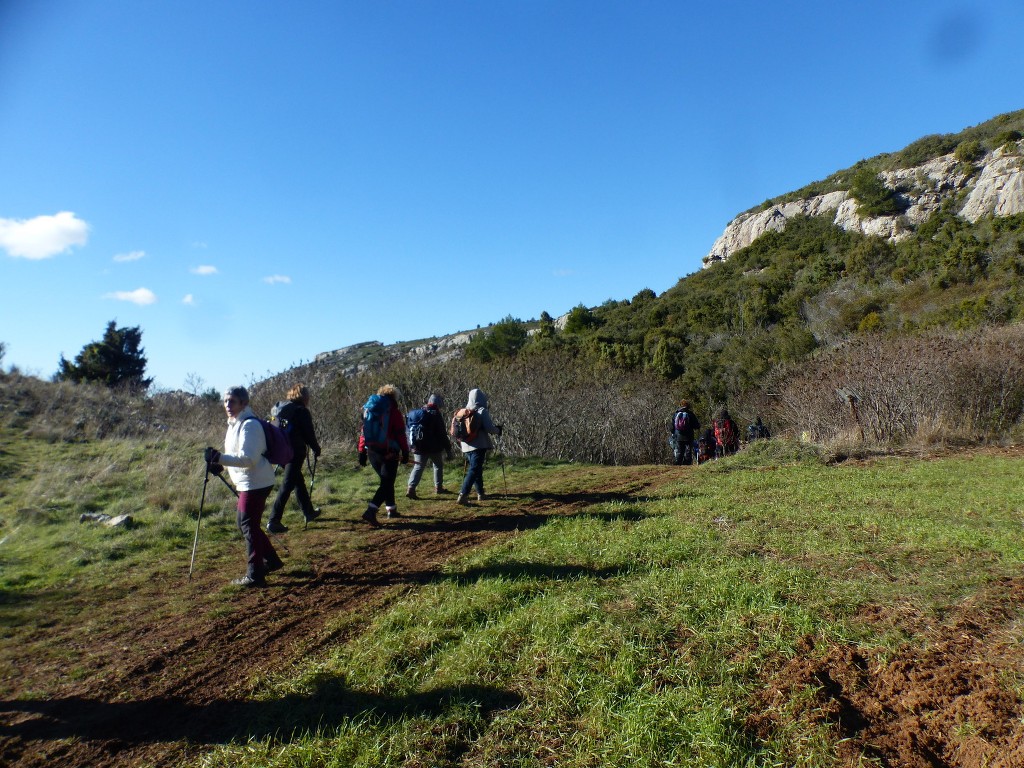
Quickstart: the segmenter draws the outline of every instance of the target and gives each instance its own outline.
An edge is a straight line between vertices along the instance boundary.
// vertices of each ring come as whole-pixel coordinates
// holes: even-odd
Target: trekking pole
[[[505,471],[504,454],[502,449],[499,455],[502,472],[503,484],[504,492],[504,496],[508,496],[506,476]],[[497,442],[502,443],[502,436],[499,432],[499,437]]]
[[[318,456],[314,456],[312,467],[311,468],[308,455],[307,453],[306,461],[307,465],[307,469],[309,469],[311,478],[310,481],[309,494],[312,495],[315,479],[316,469],[318,460]]]
[[[310,466],[309,456],[307,453],[306,460],[307,469],[310,471],[310,484],[308,493],[310,497],[310,503],[312,503],[311,498],[315,481],[316,465],[317,467],[318,456],[314,456],[313,464]],[[309,519],[304,517],[304,526],[303,530],[307,530]],[[319,508],[314,508],[315,512],[319,513]]]
[[[229,488],[236,498],[239,496],[239,492],[224,478],[222,474],[217,474],[217,477],[220,478],[223,483]]]
[[[191,581],[197,549],[201,518],[205,501],[205,496],[210,472],[209,469],[209,464],[207,464],[206,473],[205,473],[200,505],[197,517],[197,523],[192,552],[188,577],[188,581]]]

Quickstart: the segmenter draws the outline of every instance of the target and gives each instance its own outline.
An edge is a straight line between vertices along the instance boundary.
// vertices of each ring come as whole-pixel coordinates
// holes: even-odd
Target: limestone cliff
[[[857,214],[857,204],[848,191],[840,190],[809,198],[773,205],[764,210],[741,214],[729,224],[703,260],[705,266],[728,259],[730,255],[749,245],[766,232],[783,230],[788,220],[798,216],[830,216],[836,225],[844,229],[895,241],[907,236],[941,206],[945,199],[966,194],[958,214],[973,223],[986,215],[1007,216],[1024,213],[1024,141],[1009,150],[1000,148],[988,153],[967,169],[950,153],[916,167],[884,172],[879,175],[884,184],[900,194],[907,206],[901,215],[864,218]]]

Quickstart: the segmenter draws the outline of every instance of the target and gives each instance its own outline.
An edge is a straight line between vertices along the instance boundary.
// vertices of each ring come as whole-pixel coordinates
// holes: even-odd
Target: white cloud
[[[218,273],[217,267],[210,265],[202,265],[190,269],[193,274],[202,275],[211,275]]]
[[[557,269],[552,272],[553,276],[560,277],[567,277],[575,274],[575,270],[567,269],[563,268],[561,269]]]
[[[291,279],[289,276],[279,275],[271,275],[263,278],[263,282],[270,284],[274,284],[278,283],[289,284],[291,283]]]
[[[182,303],[186,305],[193,306],[196,304],[193,294],[186,294],[182,300]]]
[[[132,291],[122,291],[112,292],[104,295],[103,298],[130,302],[139,305],[147,305],[155,303],[157,299],[156,295],[150,290],[146,288],[139,288]]]
[[[10,256],[37,260],[46,259],[70,250],[73,246],[84,246],[88,238],[89,225],[84,221],[76,217],[74,213],[65,211],[52,216],[45,215],[26,220],[0,219],[0,245]]]
[[[142,259],[147,255],[144,251],[138,250],[140,251],[133,251],[126,253],[117,254],[113,256],[113,261],[118,262],[130,262]]]

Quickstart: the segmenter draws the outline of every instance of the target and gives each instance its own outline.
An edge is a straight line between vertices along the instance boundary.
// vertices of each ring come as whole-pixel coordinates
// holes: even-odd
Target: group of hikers
[[[700,464],[712,459],[734,454],[739,450],[740,444],[739,429],[726,408],[722,408],[709,426],[703,429],[688,400],[683,399],[670,419],[668,424],[669,442],[673,451],[673,457],[675,465],[690,465],[695,462]],[[747,442],[770,437],[769,431],[759,416],[747,429]]]
[[[237,525],[246,543],[247,573],[231,583],[243,587],[265,587],[268,574],[284,566],[268,535],[288,532],[281,519],[289,498],[293,492],[307,524],[321,514],[312,503],[302,470],[311,451],[316,460],[321,452],[309,410],[310,390],[299,382],[287,392],[287,400],[274,405],[271,424],[260,420],[249,405],[249,392],[242,386],[231,387],[224,392],[223,403],[228,419],[223,452],[209,446],[203,451],[208,471],[220,476],[226,468],[237,495]],[[393,384],[382,385],[365,403],[357,445],[359,466],[371,465],[380,481],[361,518],[371,527],[381,527],[377,516],[382,506],[388,518],[400,517],[394,496],[399,464],[413,463],[406,492],[407,499],[417,499],[417,488],[428,463],[432,466],[435,495],[449,493],[444,487],[444,463],[454,457],[453,441],[458,444],[468,467],[455,503],[468,506],[470,494],[475,491],[477,502],[485,499],[483,472],[487,452],[493,448],[492,435],[501,436],[503,427],[494,423],[489,412],[487,395],[477,387],[470,390],[465,408],[457,410],[447,430],[443,413],[444,401],[439,394],[431,394],[424,405],[403,415],[400,407],[401,393]],[[273,503],[265,532],[260,523],[275,480],[275,464],[267,457],[277,429],[282,429],[290,443],[280,488]]]
[[[247,573],[231,583],[244,587],[265,587],[267,575],[284,566],[268,535],[288,532],[281,517],[293,491],[307,525],[321,513],[312,503],[302,470],[311,451],[315,461],[322,454],[309,409],[310,391],[304,384],[296,383],[272,410],[272,424],[259,419],[250,407],[248,390],[239,385],[224,392],[223,405],[228,418],[223,451],[208,446],[204,453],[208,471],[220,476],[226,468],[237,495],[237,524],[246,543]],[[417,489],[427,466],[431,465],[435,496],[448,493],[444,486],[444,465],[454,457],[453,443],[458,445],[466,461],[466,472],[455,503],[468,506],[470,494],[475,492],[477,502],[485,499],[483,471],[488,451],[494,447],[491,436],[501,436],[503,429],[491,419],[487,395],[478,388],[470,389],[465,407],[457,410],[446,430],[443,396],[431,393],[423,405],[404,415],[400,407],[401,393],[394,385],[385,384],[365,401],[357,445],[359,466],[371,465],[380,480],[360,519],[373,528],[381,527],[378,515],[382,509],[387,518],[400,517],[394,492],[400,464],[412,463],[405,497],[417,500]],[[739,429],[726,409],[721,409],[708,427],[703,430],[687,399],[681,401],[668,426],[675,465],[689,465],[736,453],[740,444]],[[275,479],[275,462],[284,465],[283,478],[264,530],[260,525]],[[768,437],[768,431],[759,418],[747,430],[748,441]],[[271,444],[276,441],[289,444],[281,454]]]

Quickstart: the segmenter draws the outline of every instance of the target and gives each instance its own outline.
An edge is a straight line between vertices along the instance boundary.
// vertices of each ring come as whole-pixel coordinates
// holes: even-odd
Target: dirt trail
[[[167,765],[237,736],[253,710],[250,694],[253,678],[285,669],[298,660],[316,655],[343,638],[328,629],[330,620],[347,613],[358,617],[348,631],[353,632],[407,587],[438,579],[443,563],[500,535],[539,526],[553,514],[565,514],[600,501],[635,498],[676,475],[669,467],[581,470],[576,489],[554,495],[541,491],[492,499],[468,508],[455,507],[452,496],[444,504],[411,502],[402,505],[404,516],[366,533],[366,547],[317,560],[315,574],[291,575],[287,566],[265,590],[241,591],[231,596],[228,609],[214,618],[205,609],[167,617],[163,592],[156,585],[122,594],[110,593],[103,605],[81,606],[82,617],[99,612],[104,616],[83,642],[81,632],[58,626],[48,629],[50,644],[75,643],[74,656],[90,666],[87,679],[69,680],[67,667],[35,668],[31,658],[20,659],[16,694],[0,704],[0,765],[16,768],[64,766],[113,767]],[[327,551],[341,531],[352,528],[351,521],[336,521],[327,513],[306,531],[293,531],[286,536],[303,536],[307,549]],[[217,591],[235,573],[197,572],[192,583],[170,585],[202,592]]]
[[[498,536],[538,526],[553,515],[566,515],[596,502],[636,499],[678,476],[676,467],[582,468],[574,479],[578,488],[549,493],[542,489],[462,509],[448,503],[404,504],[406,515],[366,534],[366,547],[317,559],[315,574],[282,571],[267,590],[237,593],[217,605],[221,608],[169,615],[158,586],[109,595],[111,601],[82,608],[82,616],[103,615],[83,641],[81,627],[48,628],[51,643],[75,643],[74,654],[89,661],[89,675],[69,680],[69,665],[36,669],[26,651],[15,696],[0,702],[0,765],[21,768],[48,766],[135,767],[171,764],[243,735],[265,735],[242,726],[286,713],[293,702],[256,703],[251,699],[253,680],[319,654],[362,626],[408,588],[440,578],[443,563]],[[774,672],[768,670],[747,728],[764,739],[794,729],[794,721],[825,723],[835,734],[842,766],[857,766],[863,753],[877,765],[910,768],[1008,768],[1024,765],[1024,712],[1015,691],[1024,690],[1024,635],[1020,607],[1024,602],[1024,578],[997,583],[953,610],[940,626],[929,626],[911,607],[867,607],[863,620],[906,629],[927,640],[920,651],[870,657],[853,646],[817,647],[808,639],[801,655]],[[351,522],[333,519],[290,534],[326,551]],[[200,592],[216,592],[234,572],[200,572],[190,587]],[[331,624],[345,613],[355,618],[349,624]]]

